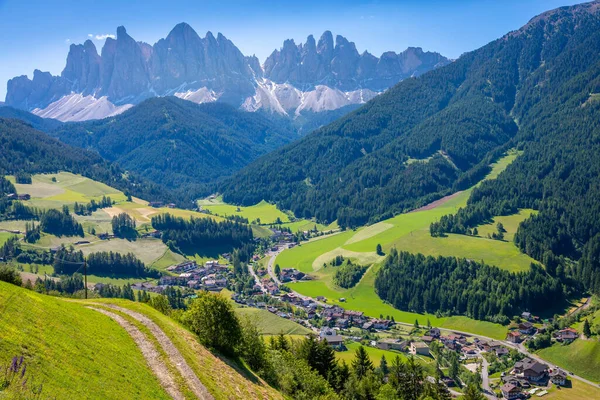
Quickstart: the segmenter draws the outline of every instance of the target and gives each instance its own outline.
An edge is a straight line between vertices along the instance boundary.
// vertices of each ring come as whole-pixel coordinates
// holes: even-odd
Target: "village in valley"
[[[318,340],[324,341],[341,354],[349,351],[349,347],[358,344],[382,353],[388,357],[412,355],[429,367],[442,368],[441,381],[457,396],[468,379],[474,379],[480,384],[488,398],[522,399],[533,396],[542,397],[553,387],[571,387],[572,374],[533,355],[535,348],[528,345],[543,337],[550,337],[552,342],[569,343],[581,337],[578,331],[570,327],[555,329],[559,325],[551,319],[542,319],[526,311],[512,321],[504,340],[497,340],[465,332],[434,327],[427,321],[426,325],[402,323],[389,316],[371,317],[362,312],[345,308],[337,304],[329,304],[330,299],[323,296],[312,298],[292,291],[285,283],[310,280],[311,276],[293,268],[272,267],[273,261],[280,252],[298,245],[298,236],[272,228],[273,235],[267,240],[263,239],[246,267],[253,278],[253,285],[240,285],[233,271],[231,253],[224,253],[217,259],[205,261],[202,265],[190,260],[165,268],[167,272],[154,283],[142,281],[131,285],[132,289],[163,294],[168,288],[180,289],[189,297],[194,297],[197,290],[227,293],[238,307],[260,309],[308,328]],[[307,240],[318,232],[305,231],[300,238]],[[345,303],[345,298],[338,298],[337,303]]]

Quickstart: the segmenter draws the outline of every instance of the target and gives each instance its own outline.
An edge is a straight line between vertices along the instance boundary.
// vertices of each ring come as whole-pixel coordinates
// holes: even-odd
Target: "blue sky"
[[[34,69],[60,74],[63,68],[70,43],[83,43],[91,34],[99,51],[104,42],[102,36],[115,34],[117,26],[124,25],[133,38],[153,44],[166,35],[178,22],[188,22],[202,37],[207,31],[220,32],[230,39],[247,55],[256,54],[261,62],[288,37],[302,43],[311,32],[317,38],[326,30],[342,35],[355,42],[359,52],[366,50],[378,56],[386,50],[401,51],[410,46],[418,46],[454,58],[467,51],[473,50],[523,25],[533,16],[549,9],[581,2],[566,0],[398,0],[394,1],[324,0],[269,1],[257,0],[238,1],[222,0],[183,0],[161,1],[105,0],[101,1],[85,0],[0,0],[0,100],[5,98],[7,80],[18,75],[32,75]]]

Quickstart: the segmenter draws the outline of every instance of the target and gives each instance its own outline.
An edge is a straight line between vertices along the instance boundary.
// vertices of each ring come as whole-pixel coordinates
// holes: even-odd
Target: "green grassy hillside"
[[[288,335],[306,335],[312,332],[311,330],[297,323],[280,317],[264,309],[250,308],[236,308],[236,313],[242,318],[247,317],[256,324],[263,335],[277,335],[281,333]]]
[[[118,399],[128,398],[151,399],[166,399],[170,398],[162,388],[133,340],[125,330],[110,318],[87,307],[113,304],[142,313],[158,325],[181,353],[196,375],[216,399],[249,398],[282,398],[279,394],[251,374],[225,359],[215,356],[205,349],[191,333],[171,319],[143,304],[111,299],[88,301],[71,301],[43,295],[0,281],[0,365],[7,365],[14,356],[24,356],[28,373],[36,383],[43,383],[43,393],[53,398]]]
[[[169,398],[147,366],[142,355],[129,335],[118,325],[106,317],[79,304],[35,293],[0,281],[0,364],[5,366],[13,356],[24,356],[30,376],[44,385],[43,393],[58,398],[110,399],[129,398],[167,399]]]
[[[600,342],[596,338],[591,340],[577,340],[568,345],[556,344],[549,348],[543,349],[537,353],[546,360],[578,375],[595,382],[600,382]]]
[[[345,308],[363,311],[368,315],[377,317],[381,314],[393,316],[398,321],[412,324],[417,318],[422,324],[428,319],[437,326],[473,332],[500,339],[504,338],[506,329],[499,325],[458,316],[447,318],[438,318],[434,315],[418,314],[397,310],[382,301],[374,291],[373,286],[378,266],[374,265],[354,288],[344,289],[335,286],[332,281],[333,268],[323,268],[323,264],[329,262],[338,255],[353,259],[362,264],[375,264],[384,258],[375,253],[377,244],[381,244],[385,253],[392,248],[428,255],[458,256],[485,262],[510,271],[526,271],[534,260],[519,251],[510,240],[501,241],[488,239],[486,233],[494,224],[483,226],[478,237],[451,234],[446,237],[431,237],[429,233],[429,225],[444,215],[456,212],[460,207],[464,207],[473,189],[472,188],[451,196],[432,206],[414,212],[401,214],[373,225],[343,232],[313,241],[282,252],[277,258],[276,262],[281,268],[294,267],[313,276],[315,280],[289,284],[292,289],[306,295],[315,297],[321,295]],[[503,222],[507,231],[505,235],[512,238],[520,222],[531,214],[532,210],[521,210],[517,215],[496,218],[495,222]],[[515,151],[510,151],[491,166],[491,171],[485,179],[494,179],[512,162],[518,157],[519,153]],[[345,302],[338,301],[343,297]]]

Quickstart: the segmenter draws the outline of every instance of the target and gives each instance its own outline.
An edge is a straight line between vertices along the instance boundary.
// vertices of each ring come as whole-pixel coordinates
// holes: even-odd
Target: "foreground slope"
[[[543,139],[543,131],[532,137],[530,128],[550,106],[557,111],[576,95],[581,97],[578,107],[598,88],[587,84],[594,75],[598,60],[598,1],[550,12],[534,19],[526,26],[460,58],[456,62],[413,79],[405,80],[356,111],[300,140],[260,159],[236,175],[223,188],[225,201],[249,205],[264,198],[300,215],[312,215],[325,222],[337,219],[341,226],[358,226],[370,220],[378,220],[462,188],[481,178],[487,171],[483,160],[499,147],[509,143]],[[574,124],[569,130],[574,135],[565,142],[584,137],[588,133]],[[591,113],[598,103],[593,97],[583,114]],[[578,121],[570,114],[564,122]]]
[[[279,394],[259,381],[248,373],[239,369],[226,360],[215,356],[206,350],[191,333],[167,317],[145,305],[126,301],[112,300],[74,302],[39,294],[0,281],[0,309],[2,313],[0,320],[0,364],[5,365],[15,356],[24,356],[29,374],[38,382],[43,383],[43,394],[64,398],[108,399],[129,398],[165,399],[170,398],[152,373],[135,342],[123,328],[109,317],[89,307],[109,310],[121,316],[144,332],[147,322],[141,325],[127,313],[131,310],[154,322],[173,344],[202,384],[215,399],[246,398],[280,398]],[[191,398],[183,383],[178,382],[186,398]],[[153,338],[147,337],[148,342],[153,342]]]

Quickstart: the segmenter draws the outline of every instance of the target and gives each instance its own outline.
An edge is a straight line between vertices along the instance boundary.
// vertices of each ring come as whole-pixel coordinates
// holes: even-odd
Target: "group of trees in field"
[[[98,252],[89,254],[86,259],[81,251],[61,246],[57,251],[54,258],[54,272],[58,275],[71,275],[77,272],[83,273],[84,258],[87,262],[87,273],[93,275],[101,275],[138,277],[159,277],[158,271],[149,268],[132,253],[122,254],[114,252]]]
[[[121,213],[112,218],[112,227],[113,233],[116,237],[123,238],[132,239],[137,237],[138,233],[136,229],[136,222],[131,216],[126,213]]]
[[[526,310],[537,312],[559,305],[566,297],[561,281],[550,276],[540,265],[532,264],[530,271],[514,273],[474,261],[452,257],[427,257],[420,254],[416,255],[392,249],[382,266],[375,280],[375,288],[379,297],[401,310],[422,313],[440,313],[444,315],[465,315],[472,318],[508,324],[509,318]]]
[[[348,289],[355,286],[360,280],[368,268],[369,267],[353,263],[352,260],[349,259],[344,262],[338,267],[337,267],[333,276],[333,282],[338,286]]]
[[[77,202],[74,203],[73,212],[78,215],[90,215],[99,209],[111,207],[113,203],[110,197],[107,196],[103,196],[99,203],[92,199],[89,203],[85,204],[80,204]]]
[[[71,215],[67,206],[64,206],[62,211],[55,209],[50,209],[41,213],[39,226],[41,231],[52,234],[56,236],[79,236],[84,237],[84,233],[82,225],[78,223],[76,219]]]
[[[167,245],[172,244],[177,248],[184,251],[187,249],[200,249],[215,246],[225,246],[235,248],[239,248],[253,240],[253,235],[250,226],[241,223],[230,221],[217,221],[211,218],[191,218],[187,220],[181,217],[177,217],[167,213],[152,217],[152,224],[153,228],[162,232],[162,239]]]

